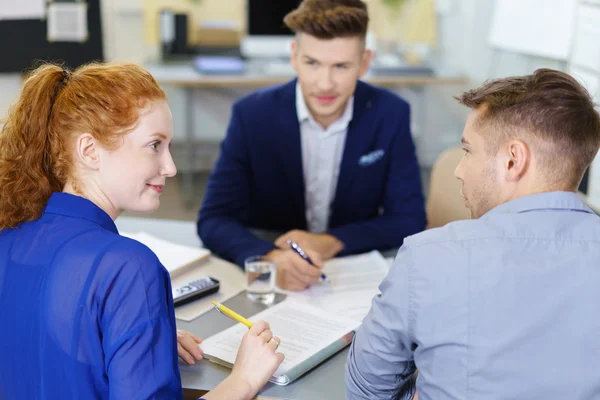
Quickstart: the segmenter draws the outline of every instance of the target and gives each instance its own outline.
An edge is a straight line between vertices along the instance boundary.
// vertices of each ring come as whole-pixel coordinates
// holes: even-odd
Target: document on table
[[[307,304],[324,310],[329,313],[342,316],[360,321],[366,316],[370,308],[373,297],[379,293],[379,286],[388,272],[390,263],[376,250],[368,253],[329,260],[325,264],[323,271],[331,283],[318,283],[301,292],[285,291],[289,297]]]
[[[186,246],[161,239],[147,233],[143,232],[130,233],[126,232],[120,232],[121,236],[125,236],[135,240],[145,245],[153,251],[161,262],[172,276],[178,273],[182,270],[196,263],[209,257],[211,253],[208,249],[197,247]]]
[[[264,320],[268,322],[274,334],[281,339],[281,344],[277,351],[285,354],[285,359],[273,376],[270,381],[277,384],[284,385],[289,383],[343,348],[351,342],[352,332],[359,325],[360,321],[332,314],[293,299],[286,300],[255,315],[249,319],[253,322]],[[237,352],[243,336],[249,329],[239,323],[223,331],[204,340],[200,346],[204,353],[205,358],[212,362],[231,367],[235,360]]]

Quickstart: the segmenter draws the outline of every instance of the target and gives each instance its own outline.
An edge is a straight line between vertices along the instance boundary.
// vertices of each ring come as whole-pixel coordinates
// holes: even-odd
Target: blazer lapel
[[[374,137],[372,133],[375,127],[373,125],[374,121],[372,117],[374,111],[368,88],[363,83],[359,81],[355,92],[354,101],[354,111],[353,118],[348,127],[345,145],[341,163],[340,170],[334,203],[339,199],[351,196],[351,186],[359,167],[359,160],[361,156],[367,152],[373,143]]]
[[[302,213],[301,219],[306,223],[305,210],[305,201],[304,178],[302,162],[300,128],[297,115],[295,100],[295,96],[296,78],[283,87],[281,93],[281,104],[277,107],[278,109],[269,112],[279,112],[278,127],[273,132],[278,136],[273,139],[278,143],[280,163],[283,167],[288,180],[288,191],[290,204],[294,204],[296,209]]]

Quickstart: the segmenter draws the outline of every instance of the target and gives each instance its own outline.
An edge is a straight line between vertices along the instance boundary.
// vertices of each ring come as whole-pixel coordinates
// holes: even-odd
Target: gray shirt
[[[406,239],[367,316],[358,330],[350,349],[346,371],[346,391],[348,399],[391,399],[396,397],[401,386],[418,367],[417,387],[420,399],[600,399],[600,218],[573,192],[553,192],[522,197],[497,207],[478,219],[454,222],[442,228],[429,230]]]

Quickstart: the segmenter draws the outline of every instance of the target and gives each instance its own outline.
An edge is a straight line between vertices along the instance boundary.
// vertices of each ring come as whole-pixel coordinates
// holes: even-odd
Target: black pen
[[[312,265],[314,265],[313,263],[303,250],[298,244],[291,240],[289,240],[286,242],[290,245],[291,249],[304,259],[307,262]],[[324,281],[328,282],[328,279],[324,273],[322,273],[321,278]]]

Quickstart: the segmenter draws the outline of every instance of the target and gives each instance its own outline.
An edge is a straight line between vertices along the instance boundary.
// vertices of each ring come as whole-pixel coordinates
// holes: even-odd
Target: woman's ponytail
[[[17,102],[11,107],[0,133],[0,230],[15,227],[23,222],[34,220],[40,216],[52,192],[61,191],[64,184],[53,173],[52,155],[49,138],[51,126],[53,107],[63,87],[68,84],[70,74],[57,65],[45,65],[35,70],[26,81]]]

